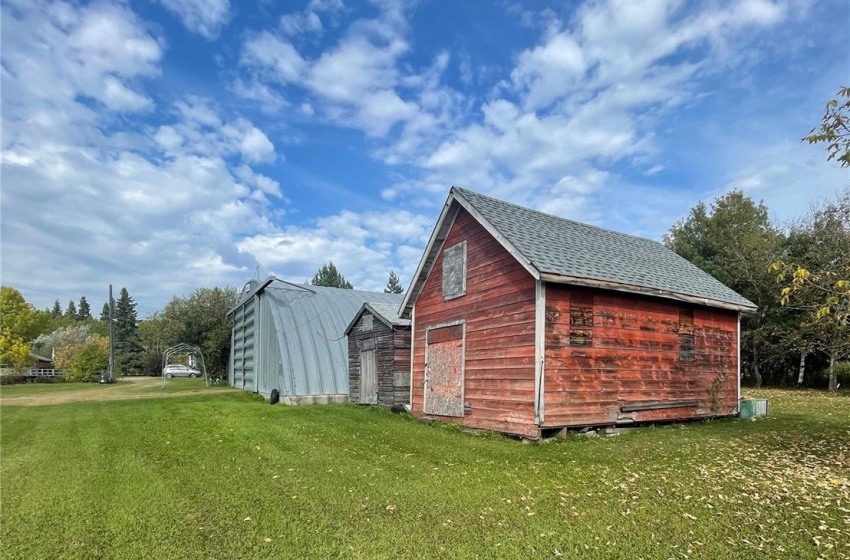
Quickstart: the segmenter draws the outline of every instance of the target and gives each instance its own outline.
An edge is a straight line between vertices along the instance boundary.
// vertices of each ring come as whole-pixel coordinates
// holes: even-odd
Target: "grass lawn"
[[[68,392],[87,391],[94,389],[110,387],[116,387],[116,384],[108,385],[101,385],[97,383],[23,383],[25,384],[5,385],[0,386],[0,395],[4,398],[8,398],[27,395],[36,395],[59,392],[64,393]]]
[[[208,390],[192,395],[117,401],[95,401],[44,406],[17,406],[4,400],[0,414],[0,523],[0,555],[4,558],[554,558],[850,558],[850,396],[768,391],[757,394],[770,398],[771,417],[756,421],[726,420],[642,430],[613,438],[573,438],[545,444],[527,444],[491,435],[473,435],[447,426],[427,426],[381,409],[349,406],[274,407],[241,392]]]

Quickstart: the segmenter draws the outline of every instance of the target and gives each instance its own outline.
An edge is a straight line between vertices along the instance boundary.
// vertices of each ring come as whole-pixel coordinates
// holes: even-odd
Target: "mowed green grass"
[[[428,426],[381,409],[339,405],[304,407],[271,406],[245,393],[208,391],[194,396],[24,407],[4,404],[0,413],[1,557],[6,558],[574,558],[850,558],[850,396],[770,391],[771,417],[757,421],[726,420],[646,429],[611,438],[569,438],[551,443],[528,444],[492,435],[469,434],[447,426]]]

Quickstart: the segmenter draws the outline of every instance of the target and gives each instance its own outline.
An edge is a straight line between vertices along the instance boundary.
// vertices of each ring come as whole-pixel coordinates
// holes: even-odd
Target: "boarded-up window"
[[[693,310],[685,309],[679,310],[679,327],[678,331],[679,345],[679,361],[685,363],[694,362],[695,358],[694,327],[694,314]]]
[[[444,250],[443,254],[442,269],[442,290],[444,300],[452,299],[465,295],[466,289],[466,240]]]
[[[361,332],[366,332],[371,331],[374,327],[374,323],[372,314],[365,313],[362,317],[361,322]]]
[[[570,346],[592,346],[593,321],[593,295],[577,292],[570,295],[570,321],[569,340]]]

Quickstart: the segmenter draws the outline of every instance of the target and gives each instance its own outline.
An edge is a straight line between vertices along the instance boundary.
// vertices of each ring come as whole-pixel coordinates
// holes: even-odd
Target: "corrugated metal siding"
[[[279,346],[277,342],[275,325],[268,297],[263,292],[258,297],[256,326],[257,324],[255,353],[256,357],[255,372],[256,384],[255,391],[267,395],[275,388],[282,393],[282,375],[283,371]]]
[[[255,319],[256,297],[238,309],[234,313],[232,361],[233,378],[232,386],[247,390],[254,391],[255,332]]]

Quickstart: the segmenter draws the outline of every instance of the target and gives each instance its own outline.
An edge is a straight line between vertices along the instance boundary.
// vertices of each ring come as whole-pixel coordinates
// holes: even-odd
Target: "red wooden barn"
[[[402,317],[412,319],[411,413],[532,438],[566,427],[614,425],[731,415],[737,413],[740,390],[740,313],[755,311],[755,305],[657,242],[556,217],[454,187],[451,191],[400,309]]]

